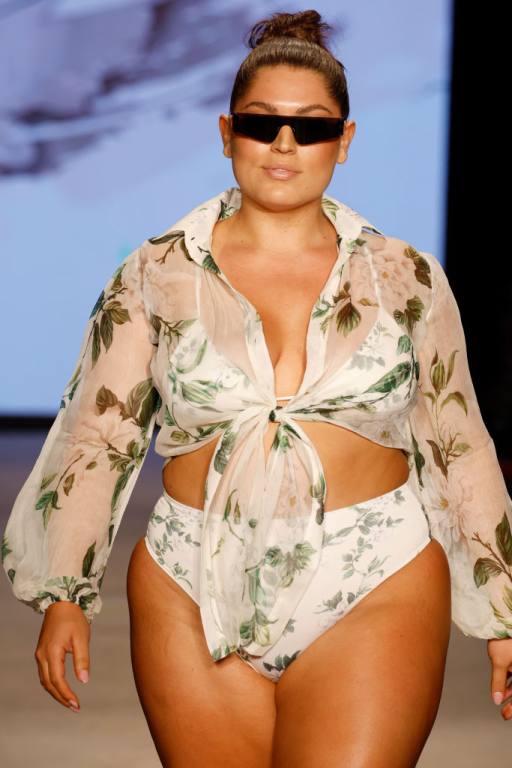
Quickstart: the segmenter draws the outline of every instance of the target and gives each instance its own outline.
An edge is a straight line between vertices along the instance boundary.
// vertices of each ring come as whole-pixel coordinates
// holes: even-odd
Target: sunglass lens
[[[305,145],[336,138],[340,135],[340,126],[338,121],[322,118],[291,117],[283,121],[282,116],[246,113],[232,113],[233,131],[265,143],[270,143],[274,141],[281,127],[286,124],[291,126],[297,143]]]

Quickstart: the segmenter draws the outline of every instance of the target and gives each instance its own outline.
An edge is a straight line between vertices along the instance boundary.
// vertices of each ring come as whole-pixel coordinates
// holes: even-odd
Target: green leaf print
[[[264,559],[264,563],[274,568],[284,563],[285,559],[284,554],[281,549],[277,546],[273,546],[266,550]]]
[[[265,597],[265,593],[261,585],[260,576],[260,568],[256,568],[248,571],[248,592],[251,602],[255,605],[262,602]]]
[[[338,205],[334,201],[329,199],[323,196],[321,200],[321,205],[325,212],[331,219],[335,220],[337,215],[338,209]]]
[[[93,326],[93,337],[91,350],[92,358],[92,366],[94,366],[99,358],[101,351],[101,340],[99,326],[96,322]]]
[[[275,434],[271,447],[271,450],[278,450],[287,451],[291,446],[290,436],[294,436],[300,439],[300,437],[295,429],[292,425],[285,422],[280,422]]]
[[[315,517],[316,523],[320,525],[324,519],[325,511],[324,500],[326,489],[325,475],[321,472],[318,479],[315,484],[310,485],[309,490],[310,496],[317,501],[318,505]]]
[[[276,623],[277,619],[271,622],[261,610],[256,610],[251,618],[247,621],[242,622],[239,629],[240,639],[245,645],[255,641],[261,645],[268,645],[270,641],[270,634],[267,625]]]
[[[108,441],[98,447],[97,456],[104,452],[110,461],[110,470],[119,472],[111,501],[111,513],[115,512],[121,493],[134,469],[142,463],[150,441],[145,437],[152,414],[161,402],[159,393],[152,385],[151,378],[138,383],[129,393],[126,402],[121,401],[112,391],[102,385],[98,390],[96,396],[96,404],[101,415],[109,408],[119,408],[122,420],[131,419],[141,430],[142,437],[141,442],[133,439],[129,441],[124,452],[117,448]],[[64,470],[60,477],[55,473],[42,479],[39,491],[44,491],[37,500],[35,509],[42,512],[43,526],[46,529],[53,510],[59,510],[59,495],[60,485],[66,497],[71,495],[76,475],[70,470],[72,466],[83,459],[85,454],[81,452]],[[97,464],[97,457],[87,461],[86,469],[93,471]],[[55,483],[54,488],[49,487]]]
[[[141,427],[138,417],[142,404],[153,388],[153,383],[152,379],[147,379],[141,381],[132,388],[128,394],[124,408],[121,414],[123,419],[132,419]]]
[[[183,336],[186,329],[195,323],[197,318],[191,318],[174,321],[168,321],[158,315],[151,313],[150,318],[151,324],[159,338],[162,328],[163,330],[163,337],[166,341],[169,346],[173,340],[177,340]]]
[[[109,408],[117,405],[118,401],[117,396],[110,390],[103,385],[97,392],[96,399],[96,404],[101,415]]]
[[[131,322],[131,318],[128,311],[124,308],[119,300],[115,300],[110,297],[119,294],[126,290],[121,282],[117,282],[120,278],[120,272],[110,290],[111,291],[97,311],[97,316],[101,315],[100,319],[95,318],[93,327],[92,366],[94,367],[101,353],[101,341],[107,352],[112,344],[114,336],[114,324],[122,325],[127,322]]]
[[[114,392],[103,385],[98,389],[96,396],[96,404],[101,415],[103,415],[108,408],[118,407],[122,420],[131,419],[133,423],[145,429],[149,426],[151,416],[158,404],[159,394],[153,385],[151,377],[136,384],[130,391],[125,402],[119,399]]]
[[[503,593],[503,599],[506,606],[509,611],[512,612],[512,589],[505,585]],[[508,628],[512,628],[512,624],[508,624]]]
[[[296,543],[291,553],[286,553],[285,560],[285,571],[282,577],[281,586],[286,587],[292,583],[294,578],[297,573],[307,568],[310,563],[311,557],[316,551],[308,541]]]
[[[314,306],[312,317],[315,319],[325,316],[329,311],[333,305],[322,296],[319,296]],[[324,332],[326,324],[323,322],[320,327]]]
[[[104,290],[102,290],[95,303],[90,313],[89,318],[90,319],[96,314],[102,305],[103,304],[105,293],[104,295]],[[69,382],[71,383],[73,379]]]
[[[512,582],[512,536],[510,524],[505,510],[501,520],[495,529],[495,535],[496,549],[488,542],[483,541],[478,531],[473,532],[472,540],[481,544],[483,548],[487,550],[489,556],[478,558],[474,564],[473,573],[474,581],[477,587],[483,586],[492,578],[503,574]],[[503,633],[494,631],[497,637],[509,637],[509,632],[512,628],[512,623],[490,602],[496,619],[504,626],[507,632]],[[512,589],[504,583],[502,596],[504,603],[510,613],[512,610]]]
[[[208,340],[205,338],[197,351],[192,363],[187,366],[180,365],[176,364],[176,371],[181,374],[189,373],[199,366],[203,358],[206,351]]]
[[[221,271],[214,260],[212,255],[210,251],[207,251],[199,247],[199,249],[204,255],[202,263],[202,267],[206,270],[210,271],[216,274],[220,274]]]
[[[468,412],[467,404],[464,395],[458,391],[454,391],[444,396],[442,403],[440,399],[442,394],[446,389],[454,371],[456,350],[452,351],[449,356],[447,366],[445,366],[444,361],[440,358],[436,349],[431,361],[429,377],[434,391],[422,391],[423,395],[430,401],[432,410],[435,439],[426,439],[432,450],[433,460],[446,479],[448,475],[448,466],[456,459],[471,449],[471,445],[464,441],[458,440],[459,432],[454,434],[442,432],[442,426],[440,422],[441,412],[444,407],[452,402],[459,406],[467,416]]]
[[[105,311],[102,316],[100,321],[99,328],[99,333],[104,345],[106,350],[110,349],[113,339],[113,321],[111,316],[109,312]]]
[[[476,562],[474,568],[474,575],[475,583],[479,586],[486,583],[489,577],[502,572],[507,575],[512,583],[512,570],[506,566],[512,565],[512,535],[508,518],[506,512],[504,512],[502,519],[495,529],[495,540],[497,547],[497,551],[493,549],[490,543],[482,540],[479,533],[475,531],[473,535],[472,540],[479,542],[489,553],[491,557],[479,558]]]
[[[490,601],[490,605],[496,619],[499,622],[506,628],[502,631],[494,629],[494,634],[496,638],[501,639],[510,638],[510,630],[512,630],[512,622],[508,621],[502,612],[499,611],[492,601]],[[508,593],[508,601],[505,603],[509,611],[512,610],[512,591],[505,587],[504,594]]]
[[[424,308],[424,304],[419,296],[415,295],[414,297],[408,299],[406,303],[406,308],[403,312],[397,309],[394,310],[393,317],[398,324],[405,325],[411,336],[412,334],[414,326],[420,319]]]
[[[412,345],[411,337],[406,334],[400,336],[397,345],[397,354],[410,352]]]
[[[189,253],[185,243],[185,232],[182,230],[174,230],[161,236],[157,236],[148,238],[148,242],[153,245],[158,245],[166,243],[169,243],[169,246],[162,256],[154,261],[162,264],[165,263],[167,257],[170,252],[174,252],[178,244],[183,254],[187,260],[192,261],[193,260]]]
[[[118,477],[116,482],[111,500],[111,510],[112,514],[115,512],[120,496],[122,492],[125,488],[130,477],[135,468],[135,464],[140,464],[140,461],[136,461],[135,463],[130,464],[122,474]]]
[[[82,568],[82,576],[87,577],[91,576],[92,564],[94,559],[95,553],[95,548],[96,542],[93,543],[87,550],[86,554],[83,559]]]
[[[221,645],[214,649],[211,654],[213,659],[216,661],[219,660],[236,651],[237,649],[235,645],[230,646],[230,645],[226,643],[223,645]]]
[[[473,575],[476,586],[479,587],[487,583],[488,580],[491,576],[500,574],[502,571],[501,567],[490,558],[478,558],[474,565]]]
[[[465,399],[462,393],[457,391],[449,394],[441,404],[440,410],[451,401],[456,402],[465,412],[467,416],[468,413],[467,404]]]
[[[414,455],[414,461],[420,487],[423,488],[424,484],[421,475],[422,470],[425,465],[425,459],[423,455],[419,449],[418,443],[411,429],[411,435],[413,447]]]
[[[342,333],[345,337],[360,324],[361,318],[361,314],[351,301],[350,286],[350,281],[346,281],[341,290],[333,299],[335,303],[341,300],[346,300],[346,302],[336,314],[336,323],[337,331]]]
[[[254,606],[253,616],[248,620],[241,623],[240,628],[240,636],[246,645],[255,640],[260,644],[264,645],[269,643],[268,625],[278,620],[270,621],[260,607],[267,602],[267,596],[261,582],[261,572],[262,568],[275,570],[279,580],[280,587],[287,587],[292,583],[295,575],[309,565],[312,554],[316,551],[308,541],[297,543],[291,552],[284,552],[279,546],[275,545],[267,548],[261,561],[256,565],[246,569],[249,587],[248,592],[251,602]],[[270,583],[274,583],[270,578],[271,571],[266,580]]]
[[[1,552],[1,562],[3,563],[8,554],[9,554],[13,551],[8,547],[8,540],[6,535],[4,534],[3,539],[2,537]]]
[[[231,517],[234,524],[239,525],[241,521],[241,514],[238,500],[236,500],[232,511],[232,498],[233,494],[238,492],[238,489],[233,489],[227,499],[223,515],[223,521],[226,521],[231,534],[245,545],[245,539],[237,534],[232,527],[231,522]]]
[[[275,663],[273,665],[267,662],[263,662],[264,668],[270,672],[274,670],[281,672],[285,670],[298,656],[301,652],[300,650],[296,650],[291,656],[286,655],[278,655],[274,660]]]
[[[222,220],[230,217],[237,209],[235,206],[231,205],[225,201],[221,199],[220,211],[217,220]]]
[[[172,412],[169,408],[167,404],[165,404],[164,411],[164,421],[167,426],[178,426],[176,421]]]
[[[62,576],[48,579],[45,584],[45,588],[57,587],[59,591],[64,592],[67,600],[74,602],[78,602],[78,593],[85,588],[90,590],[94,587],[91,582],[87,580],[83,581],[79,581],[75,576]],[[60,601],[60,597],[49,591],[38,592],[37,599],[41,600],[47,597],[53,597],[55,602]],[[94,592],[86,596],[86,600],[90,602],[98,595]]]
[[[209,380],[196,380],[192,382],[181,382],[180,386],[183,399],[193,404],[202,405],[208,405],[214,402],[218,393],[221,388],[218,384]]]
[[[166,403],[164,413],[164,420],[166,425],[179,427],[171,432],[170,437],[173,442],[184,444],[196,442],[201,442],[208,438],[216,432],[227,430],[234,420],[231,419],[218,422],[214,422],[198,427],[191,431],[188,431],[179,425],[174,415],[173,406],[171,402],[171,411]],[[216,470],[220,472],[220,463],[215,465]],[[221,460],[216,458],[216,462]]]
[[[151,389],[147,392],[143,398],[139,414],[136,420],[145,433],[149,428],[153,413],[157,413],[160,409],[162,404],[162,400],[159,392],[155,387],[151,386]]]
[[[505,513],[495,530],[497,544],[503,561],[508,565],[512,565],[512,535],[508,519]]]
[[[74,459],[65,469],[60,477],[55,473],[50,476],[43,477],[40,487],[40,490],[46,489],[57,477],[57,484],[55,488],[44,493],[36,500],[35,511],[42,511],[43,526],[45,530],[49,520],[53,509],[62,509],[58,504],[58,490],[61,483],[65,484],[67,475],[72,466],[83,458],[83,452],[78,457]]]
[[[221,439],[221,443],[218,451],[215,456],[214,463],[214,468],[220,475],[224,472],[235,443],[236,437],[235,433],[228,429],[226,429]]]
[[[415,277],[418,282],[425,285],[430,288],[432,288],[431,271],[429,263],[413,246],[409,245],[404,251],[405,256],[413,260],[415,267]]]
[[[44,489],[53,482],[53,480],[57,477],[57,473],[54,473],[50,475],[45,477],[44,477],[42,481],[40,486],[40,490]]]
[[[111,336],[113,332],[113,323],[121,325],[130,321],[130,316],[128,310],[123,307],[120,301],[114,299],[104,306],[104,317],[108,316],[111,327],[110,332]]]
[[[71,378],[66,387],[67,393],[61,400],[60,408],[66,407],[65,397],[67,396],[68,401],[71,401],[78,385],[80,380],[80,376],[82,369],[82,362],[79,362]],[[94,313],[94,309],[90,316],[91,318]],[[103,297],[103,293],[102,291],[101,297]]]
[[[63,484],[63,489],[66,496],[68,496],[73,486],[73,484],[75,479],[75,475],[76,474],[72,473],[71,474],[67,476]]]
[[[375,392],[388,393],[399,387],[403,383],[408,380],[411,374],[411,363],[408,361],[404,362],[400,362],[363,392]]]
[[[36,510],[43,510],[43,523],[45,530],[50,517],[52,509],[62,509],[58,505],[58,491],[50,491],[50,492],[43,494],[36,503]]]

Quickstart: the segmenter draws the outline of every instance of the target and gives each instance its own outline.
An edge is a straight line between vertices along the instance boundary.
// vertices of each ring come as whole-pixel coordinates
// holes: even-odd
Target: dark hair
[[[269,18],[257,22],[249,32],[247,44],[252,49],[240,66],[234,81],[229,107],[232,112],[237,102],[247,91],[259,67],[284,64],[296,68],[305,68],[313,70],[323,75],[330,95],[340,105],[341,117],[347,118],[349,114],[349,99],[344,66],[326,46],[326,35],[333,28],[321,19],[320,14],[313,9],[296,13],[275,13]]]

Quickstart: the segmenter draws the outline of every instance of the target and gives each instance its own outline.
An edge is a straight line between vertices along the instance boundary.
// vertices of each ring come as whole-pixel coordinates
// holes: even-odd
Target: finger
[[[49,648],[47,656],[48,662],[48,672],[50,681],[64,702],[68,702],[73,699],[79,708],[79,700],[75,693],[71,690],[65,677],[65,649],[60,645]]]
[[[503,702],[507,702],[508,704],[512,704],[512,698],[511,700],[510,697],[512,697],[512,682],[510,679],[504,693]],[[509,700],[509,698],[510,700],[511,701],[506,701]]]
[[[493,660],[492,667],[491,694],[495,704],[500,705],[503,701],[506,688],[508,665],[503,665]]]
[[[504,705],[501,711],[502,717],[507,720],[511,720],[512,718],[512,704],[509,702],[508,704]]]
[[[41,685],[44,687],[45,683],[43,671],[43,662],[42,664],[43,658],[42,653],[38,647],[34,654],[34,656],[36,661],[37,669],[38,674]]]
[[[74,670],[76,677],[84,683],[87,683],[89,679],[89,670],[90,666],[89,649],[88,641],[84,638],[82,634],[73,634],[71,641],[72,643]]]
[[[49,671],[49,662],[44,658],[40,663],[41,675],[40,679],[43,686],[48,693],[60,703],[67,707],[67,708],[75,710],[68,700],[63,699],[51,681]]]

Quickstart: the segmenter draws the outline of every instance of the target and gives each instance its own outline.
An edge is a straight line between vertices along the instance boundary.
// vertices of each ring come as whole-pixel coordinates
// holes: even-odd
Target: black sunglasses
[[[294,116],[286,115],[251,113],[231,112],[232,122],[232,128],[235,133],[266,143],[270,143],[274,141],[283,125],[289,125],[292,129],[297,144],[306,145],[337,138],[343,134],[345,118]]]

